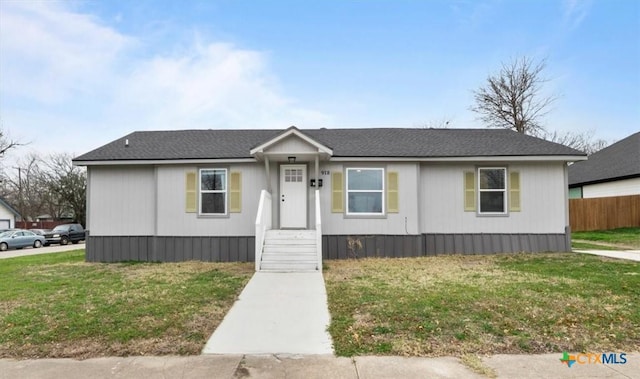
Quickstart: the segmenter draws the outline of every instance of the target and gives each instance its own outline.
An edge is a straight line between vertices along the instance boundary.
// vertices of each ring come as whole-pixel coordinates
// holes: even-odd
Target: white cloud
[[[230,44],[222,43],[211,43],[207,45],[195,45],[189,51],[178,56],[164,56],[141,62],[122,85],[116,108],[154,109],[154,114],[150,114],[151,128],[182,127],[198,128],[205,127],[245,128],[258,127],[268,128],[285,127],[294,122],[317,123],[327,120],[321,113],[297,108],[292,101],[281,95],[277,85],[277,80],[269,75],[263,53],[239,49]]]
[[[143,43],[144,37],[128,36],[100,23],[95,17],[65,8],[65,3],[41,2],[1,2],[0,6],[0,73],[3,79],[0,83],[0,115],[5,129],[11,129],[21,140],[32,141],[31,149],[51,150],[84,152],[134,130],[200,128],[285,128],[292,124],[304,127],[320,126],[328,122],[330,118],[321,112],[301,106],[283,94],[277,79],[270,74],[266,54],[217,41],[204,41],[197,35],[190,47],[167,46],[164,52],[148,58],[142,58],[149,49]],[[154,46],[153,51],[163,51]]]
[[[119,54],[127,47],[131,45],[131,39],[97,23],[91,16],[73,13],[61,7],[56,2],[22,2],[2,1],[0,5],[1,16],[0,31],[1,74],[3,78],[2,89],[5,96],[15,96],[44,103],[55,103],[63,101],[74,95],[92,93],[105,83],[109,83],[109,76]]]
[[[570,29],[574,29],[578,27],[582,22],[587,15],[591,6],[592,2],[589,0],[565,0],[563,4],[563,20],[565,25]]]

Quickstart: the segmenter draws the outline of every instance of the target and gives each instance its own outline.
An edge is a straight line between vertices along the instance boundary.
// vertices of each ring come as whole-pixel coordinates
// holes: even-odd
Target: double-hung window
[[[478,179],[479,213],[482,214],[507,214],[507,205],[506,168],[488,168],[478,168]]]
[[[200,169],[200,214],[207,215],[227,215],[227,169]]]
[[[346,200],[347,214],[352,215],[384,215],[384,169],[380,168],[347,168],[346,171],[347,178],[346,182],[347,195]]]

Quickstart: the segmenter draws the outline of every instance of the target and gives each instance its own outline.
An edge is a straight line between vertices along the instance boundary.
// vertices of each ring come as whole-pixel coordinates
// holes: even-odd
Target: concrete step
[[[262,262],[269,261],[289,261],[312,262],[316,262],[317,258],[315,253],[311,254],[307,253],[291,254],[267,253],[263,253],[262,258]]]
[[[281,253],[286,254],[293,253],[291,254],[299,253],[303,253],[316,254],[316,245],[265,245],[263,249],[263,253]]]
[[[261,271],[284,272],[317,271],[317,261],[316,230],[268,230],[265,236],[265,240],[260,268]]]
[[[275,238],[278,239],[315,239],[316,234],[316,230],[268,230],[265,235],[265,239]]]
[[[282,237],[277,237],[279,238],[265,238],[265,244],[291,245],[304,244],[306,244],[315,245],[316,243],[315,237],[310,239],[286,239]]]
[[[285,261],[271,262],[273,261],[267,262],[263,261],[261,264],[261,271],[284,272],[289,272],[312,271],[317,271],[317,262],[289,262]]]

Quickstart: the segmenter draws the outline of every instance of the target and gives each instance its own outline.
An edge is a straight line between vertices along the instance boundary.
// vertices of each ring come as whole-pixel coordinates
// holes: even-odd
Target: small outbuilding
[[[2,198],[0,196],[0,229],[11,229],[16,227],[16,219],[21,217],[17,210],[13,208],[13,207]]]

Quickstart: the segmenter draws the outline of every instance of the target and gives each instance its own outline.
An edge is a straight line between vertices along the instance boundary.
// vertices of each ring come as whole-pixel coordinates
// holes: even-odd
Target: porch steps
[[[316,238],[316,232],[313,230],[270,230],[266,232],[264,246],[260,268],[261,271],[281,272],[290,272],[313,271],[317,271]]]

